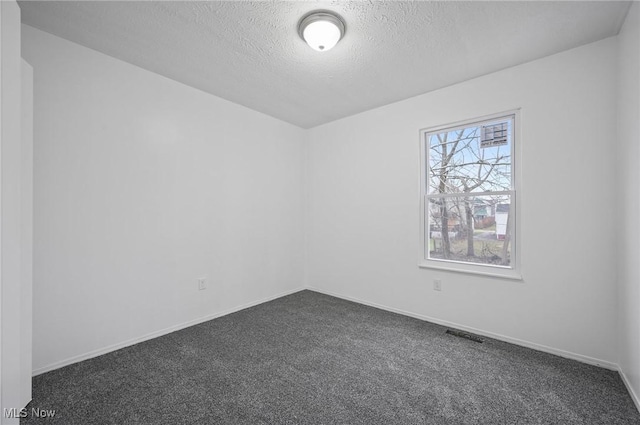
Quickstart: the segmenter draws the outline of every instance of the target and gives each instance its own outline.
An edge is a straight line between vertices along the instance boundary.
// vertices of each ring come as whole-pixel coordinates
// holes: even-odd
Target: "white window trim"
[[[521,113],[519,108],[507,111],[443,125],[421,129],[419,133],[420,157],[420,234],[419,259],[418,266],[424,268],[516,280],[522,280],[520,255],[521,251],[520,242],[522,234],[521,229],[521,212],[522,199],[520,187],[522,179],[520,171],[522,144],[520,127]],[[512,164],[511,168],[512,178],[512,210],[515,223],[510,223],[512,239],[511,243],[512,257],[510,266],[505,266],[469,263],[451,260],[435,259],[427,259],[425,249],[427,245],[426,230],[426,215],[425,202],[428,189],[427,181],[428,159],[428,149],[426,145],[426,134],[446,130],[451,131],[477,123],[503,118],[513,115],[513,140],[511,145]]]

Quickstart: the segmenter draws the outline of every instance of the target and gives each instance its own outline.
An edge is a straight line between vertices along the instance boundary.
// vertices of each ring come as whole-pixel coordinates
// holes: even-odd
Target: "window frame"
[[[522,178],[520,172],[521,157],[520,108],[474,118],[442,125],[424,128],[419,131],[420,159],[420,242],[418,267],[423,268],[465,273],[516,280],[522,280],[520,259],[521,221],[520,213],[521,199],[521,192],[520,187]],[[509,222],[511,238],[511,260],[509,266],[466,262],[454,260],[428,258],[427,246],[429,239],[426,234],[428,217],[426,206],[429,195],[429,135],[446,131],[453,131],[468,127],[475,124],[480,125],[497,121],[504,118],[512,120],[511,163],[510,213],[513,219]],[[478,192],[479,196],[485,192]]]

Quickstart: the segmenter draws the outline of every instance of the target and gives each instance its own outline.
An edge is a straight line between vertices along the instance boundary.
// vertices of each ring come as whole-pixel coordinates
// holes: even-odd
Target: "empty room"
[[[23,1],[0,1],[0,320],[0,395],[3,424],[640,424],[640,1]]]

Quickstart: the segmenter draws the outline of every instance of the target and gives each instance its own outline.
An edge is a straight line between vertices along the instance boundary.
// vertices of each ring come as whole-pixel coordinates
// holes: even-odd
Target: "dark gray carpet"
[[[446,334],[444,327],[305,290],[289,296],[35,377],[32,403],[28,406],[29,416],[21,424],[235,424],[627,424],[640,424],[640,416],[617,373],[536,351],[485,338],[484,344]],[[31,418],[31,408],[56,409],[54,418]]]

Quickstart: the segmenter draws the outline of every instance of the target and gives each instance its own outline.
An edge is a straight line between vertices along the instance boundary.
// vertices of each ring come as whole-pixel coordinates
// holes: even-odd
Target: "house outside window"
[[[516,171],[518,152],[518,110],[507,113],[475,119],[446,126],[425,129],[420,132],[421,162],[421,227],[420,266],[512,278],[519,278],[517,194],[518,180]]]

